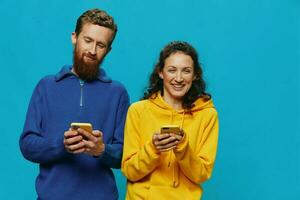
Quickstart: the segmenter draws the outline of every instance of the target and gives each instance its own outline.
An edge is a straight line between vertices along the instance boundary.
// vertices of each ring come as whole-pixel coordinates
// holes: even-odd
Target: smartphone
[[[182,134],[181,131],[180,127],[177,125],[163,125],[161,128],[161,134],[166,133],[172,133],[180,135]]]
[[[84,123],[72,122],[74,123],[70,123],[72,124],[70,125],[72,129],[77,130],[79,128],[80,128],[90,133],[92,133],[93,130],[92,125],[93,124],[88,123]]]

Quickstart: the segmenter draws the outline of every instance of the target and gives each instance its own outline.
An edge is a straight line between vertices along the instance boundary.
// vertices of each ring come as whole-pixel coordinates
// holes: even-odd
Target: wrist
[[[93,155],[93,157],[98,157],[102,155],[105,151],[105,145],[106,144],[103,143],[99,144],[98,148],[98,152],[97,150]]]
[[[186,133],[183,133],[183,134],[182,138],[176,146],[176,148],[174,150],[175,153],[184,151],[185,147],[186,148],[188,144],[188,140],[187,136],[188,137]]]

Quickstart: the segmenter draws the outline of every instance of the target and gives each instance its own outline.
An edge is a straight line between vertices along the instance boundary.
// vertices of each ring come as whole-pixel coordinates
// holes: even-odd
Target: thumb
[[[101,131],[97,130],[93,130],[93,132],[92,132],[94,136],[98,137],[102,137],[103,133]]]

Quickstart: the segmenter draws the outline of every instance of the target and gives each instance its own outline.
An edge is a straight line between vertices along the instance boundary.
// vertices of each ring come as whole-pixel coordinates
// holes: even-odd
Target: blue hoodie
[[[33,92],[27,113],[24,129],[19,142],[22,153],[25,158],[33,162],[40,164],[40,172],[36,179],[36,188],[39,199],[46,200],[51,199],[55,200],[66,199],[79,200],[86,199],[91,200],[98,199],[109,200],[118,199],[118,193],[113,173],[111,168],[120,168],[123,144],[123,136],[124,124],[129,103],[129,97],[124,87],[119,83],[111,80],[105,73],[103,69],[101,69],[97,80],[90,82],[81,82],[71,71],[71,66],[64,66],[59,73],[54,76],[47,76],[40,81]],[[101,156],[96,158],[86,154],[72,154],[67,152],[64,147],[63,140],[64,132],[68,130],[71,122],[87,122],[92,124],[94,130],[101,130],[103,134],[105,146],[105,151]]]

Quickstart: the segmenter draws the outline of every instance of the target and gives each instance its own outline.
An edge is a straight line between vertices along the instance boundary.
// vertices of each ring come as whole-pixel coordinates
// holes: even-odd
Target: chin
[[[172,92],[172,97],[176,99],[183,99],[183,97],[184,97],[186,93],[184,92],[179,92],[181,93],[175,92],[173,94]]]

